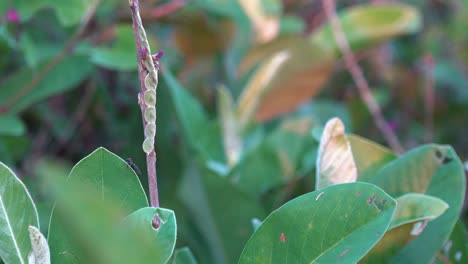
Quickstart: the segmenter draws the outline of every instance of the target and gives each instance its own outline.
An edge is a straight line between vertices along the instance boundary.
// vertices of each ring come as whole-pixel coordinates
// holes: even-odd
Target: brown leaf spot
[[[280,236],[280,241],[283,243],[287,242],[286,241],[286,237],[284,233],[281,233]]]
[[[361,196],[361,192],[357,192],[356,195],[356,197],[360,197]]]
[[[312,224],[310,223],[309,222],[308,227],[309,230],[312,229]]]

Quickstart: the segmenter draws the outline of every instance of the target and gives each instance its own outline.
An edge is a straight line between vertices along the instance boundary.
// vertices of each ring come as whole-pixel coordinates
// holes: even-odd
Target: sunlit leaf
[[[357,177],[357,168],[353,156],[350,143],[345,134],[345,126],[339,118],[333,118],[326,123],[320,142],[319,151],[317,159],[316,172],[316,188],[317,190],[331,185],[356,181]]]
[[[438,217],[444,213],[449,207],[447,203],[442,200],[432,196],[415,193],[409,193],[396,198],[397,204],[397,208],[394,216],[391,223],[390,228],[395,228],[402,225],[413,222],[422,221],[429,221],[434,219]]]
[[[48,244],[46,239],[40,231],[40,230],[33,226],[29,226],[29,234],[31,242],[31,252],[29,253],[28,260],[28,264],[50,264],[50,252]]]

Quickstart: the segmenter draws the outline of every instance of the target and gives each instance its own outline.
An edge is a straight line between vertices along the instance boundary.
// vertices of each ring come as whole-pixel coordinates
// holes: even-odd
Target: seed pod
[[[155,123],[147,123],[144,129],[144,132],[145,138],[154,138],[155,136],[156,131],[156,127]]]
[[[144,101],[147,106],[155,106],[156,102],[156,91],[154,90],[146,90],[144,94]]]
[[[152,138],[146,138],[143,143],[142,146],[143,149],[146,154],[148,154],[153,150],[154,146],[154,139]]]
[[[155,90],[158,83],[158,78],[156,74],[156,79],[154,79],[151,73],[148,73],[145,78],[145,85],[146,89]]]
[[[156,110],[154,106],[148,106],[145,110],[144,117],[145,115],[145,121],[148,123],[154,123],[156,120]]]

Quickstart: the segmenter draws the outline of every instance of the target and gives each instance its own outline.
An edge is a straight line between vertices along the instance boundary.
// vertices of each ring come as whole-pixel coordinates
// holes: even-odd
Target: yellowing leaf
[[[244,90],[239,101],[239,108],[242,125],[255,118],[258,122],[264,122],[276,117],[294,110],[300,105],[308,101],[319,92],[324,83],[328,80],[331,70],[331,64],[332,58],[323,53],[321,49],[303,39],[296,38],[290,42],[285,42],[285,48],[271,55],[267,55],[263,53],[257,54],[255,58],[251,59],[247,64],[260,60],[266,57],[266,60],[253,75]],[[275,47],[270,50],[276,50]]]
[[[268,14],[262,5],[262,0],[239,0],[239,4],[240,4],[251,21],[255,31],[256,35],[256,39],[259,43],[263,43],[268,42],[275,38],[279,34],[280,25],[279,16]]]
[[[345,128],[343,122],[338,118],[333,118],[326,123],[320,142],[319,151],[316,168],[316,189],[320,189],[331,185],[356,181],[357,177],[357,169],[351,149],[351,146],[345,134]]]
[[[238,119],[234,108],[232,96],[228,90],[222,85],[218,90],[218,109],[220,121],[222,125],[224,149],[227,159],[229,165],[232,166],[238,162],[242,149],[242,141],[240,133],[240,128],[238,124]]]

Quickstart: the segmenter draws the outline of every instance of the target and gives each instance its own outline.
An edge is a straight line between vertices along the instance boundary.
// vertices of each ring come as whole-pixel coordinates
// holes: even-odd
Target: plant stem
[[[349,44],[344,33],[339,20],[336,14],[336,6],[334,0],[322,0],[325,15],[330,23],[335,39],[340,50],[343,55],[345,64],[355,83],[358,89],[359,94],[366,105],[372,116],[376,125],[383,135],[385,139],[393,150],[398,153],[405,152],[399,140],[389,125],[386,121],[376,100],[371,93],[368,83],[364,76],[362,70],[357,63],[352,52]]]
[[[140,83],[140,92],[138,95],[138,101],[142,114],[144,128],[147,124],[144,115],[147,106],[143,99],[143,95],[148,88],[145,84],[145,79],[148,74],[157,74],[157,70],[153,63],[151,53],[144,29],[142,25],[141,17],[139,11],[139,0],[129,0],[130,10],[131,8],[133,30],[135,39],[138,63],[138,68]],[[153,207],[159,207],[159,201],[156,170],[156,154],[154,148],[146,155],[150,201],[150,205]],[[155,228],[159,227],[159,218],[157,214],[153,220],[153,225]],[[157,75],[155,79],[157,80]]]

